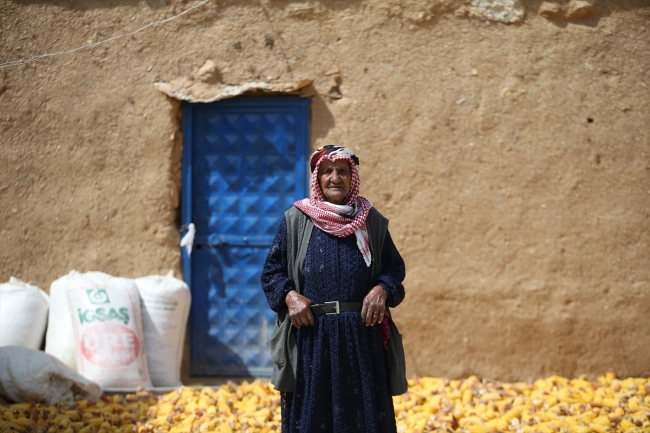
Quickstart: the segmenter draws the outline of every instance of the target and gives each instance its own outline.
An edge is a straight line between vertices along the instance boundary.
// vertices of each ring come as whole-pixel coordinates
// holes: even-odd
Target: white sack
[[[181,280],[174,278],[171,272],[166,277],[157,275],[134,279],[139,291],[142,304],[143,325],[148,364],[151,377],[154,386],[181,386],[180,374],[184,341],[191,300],[191,295],[187,284]]]
[[[76,368],[79,373],[106,388],[152,386],[148,370],[142,327],[139,295],[135,283],[129,279],[115,277],[99,272],[91,272],[83,274],[72,272],[53,283],[51,291],[56,287],[57,301],[64,302],[59,297],[59,291],[63,290],[71,319],[74,336],[74,347],[70,350],[69,343],[56,341],[60,338],[70,338],[53,334],[49,330],[46,350],[50,353],[59,351],[69,358],[71,352],[76,353]],[[57,342],[68,347],[60,349],[53,348]],[[69,332],[70,321],[62,327],[64,332]]]
[[[74,371],[52,356],[41,351],[15,346],[0,347],[0,395],[4,398],[16,402],[44,402],[50,405],[63,401],[70,403],[77,399],[98,399],[102,394],[102,390],[99,385],[88,380]]]
[[[54,356],[75,371],[77,370],[76,355],[76,345],[72,317],[70,312],[66,295],[66,287],[83,278],[80,273],[72,270],[69,274],[59,278],[52,283],[50,289],[50,309],[46,337],[46,341],[45,352]]]
[[[47,294],[37,287],[26,283],[12,276],[8,282],[0,285],[0,346],[8,346],[12,345],[26,347],[32,349],[40,349],[44,334],[48,316],[49,298]]]

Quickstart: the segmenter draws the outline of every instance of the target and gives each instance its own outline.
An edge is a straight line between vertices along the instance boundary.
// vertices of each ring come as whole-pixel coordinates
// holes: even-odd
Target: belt
[[[330,302],[326,302],[323,304],[319,304],[311,305],[311,309],[313,314],[317,316],[322,315],[339,314],[343,312],[360,312],[362,309],[362,302],[346,302],[332,301]]]

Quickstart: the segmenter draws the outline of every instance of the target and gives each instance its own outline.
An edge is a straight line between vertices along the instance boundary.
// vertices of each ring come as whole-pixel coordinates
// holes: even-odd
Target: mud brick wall
[[[471,374],[505,380],[520,380],[555,373],[569,376],[601,374],[612,367],[621,376],[650,374],[650,337],[650,6],[647,1],[392,0],[388,1],[211,1],[167,23],[140,29],[200,4],[177,0],[1,1],[0,12],[0,279],[6,281],[12,275],[47,289],[53,280],[73,269],[134,277],[180,269],[178,214],[182,141],[179,102],[155,89],[154,83],[194,79],[209,59],[217,70],[209,79],[234,86],[254,81],[277,83],[312,80],[312,148],[333,142],[351,146],[361,158],[362,191],[391,221],[390,230],[407,263],[407,298],[394,314],[404,334],[409,374],[460,377]],[[86,46],[120,35],[124,37],[71,52],[29,60],[33,57]]]

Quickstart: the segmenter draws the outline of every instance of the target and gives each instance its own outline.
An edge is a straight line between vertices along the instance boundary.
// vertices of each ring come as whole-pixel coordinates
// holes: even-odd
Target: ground
[[[215,63],[218,83],[238,85],[253,81],[280,83],[312,80],[312,147],[336,142],[351,147],[361,158],[362,191],[391,221],[390,230],[407,263],[407,298],[394,315],[403,332],[410,374],[462,377],[472,374],[515,381],[555,373],[571,377],[614,369],[621,375],[648,375],[650,352],[650,49],[649,1],[358,1],[130,1],[87,1],[1,0],[0,5],[0,281],[15,276],[47,289],[53,280],[74,269],[134,277],[180,270],[179,242],[180,158],[182,147],[180,103],[155,89],[154,83],[196,78],[208,59]],[[194,10],[171,21],[148,26],[196,6]],[[33,56],[63,52],[29,61]]]

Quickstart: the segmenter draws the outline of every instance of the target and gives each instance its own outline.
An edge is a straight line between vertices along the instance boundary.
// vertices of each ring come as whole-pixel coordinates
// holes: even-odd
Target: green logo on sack
[[[106,289],[87,289],[86,292],[90,303],[95,304],[106,304],[110,303],[110,301]]]
[[[77,308],[80,324],[91,323],[97,321],[101,322],[114,321],[118,321],[123,323],[126,325],[129,323],[130,319],[127,308],[123,308],[115,309],[117,308],[104,309],[106,308],[100,308],[84,310]]]

